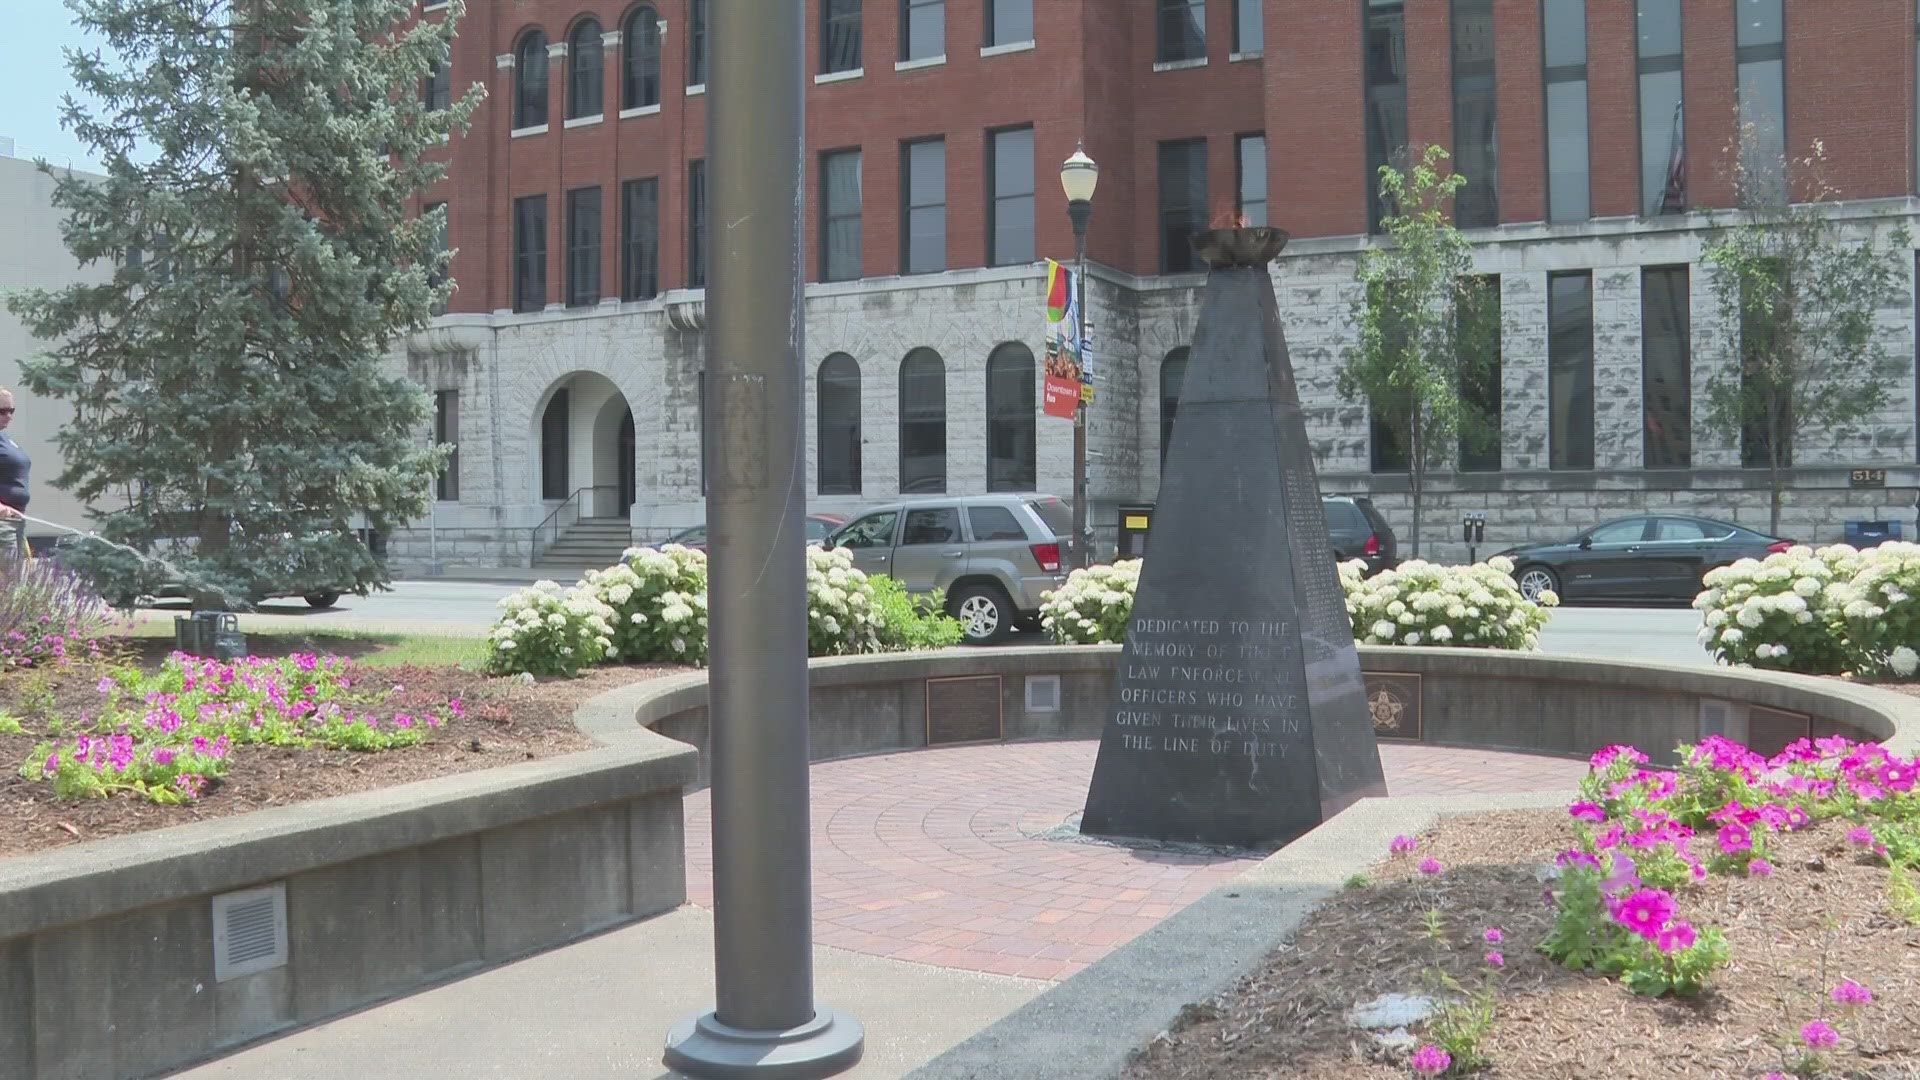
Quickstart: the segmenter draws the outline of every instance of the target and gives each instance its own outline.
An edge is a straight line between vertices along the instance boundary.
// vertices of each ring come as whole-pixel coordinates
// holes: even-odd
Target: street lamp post
[[[864,1039],[859,1022],[814,1002],[812,965],[806,599],[802,238],[805,5],[719,0],[710,4],[709,42],[724,45],[724,60],[709,67],[706,141],[712,218],[706,324],[707,422],[717,434],[708,500],[710,657],[709,691],[716,1009],[669,1030],[665,1065],[693,1077],[810,1080],[843,1072],[860,1060]]]
[[[1075,237],[1077,293],[1075,299],[1078,313],[1075,333],[1082,349],[1081,363],[1086,364],[1088,313],[1086,303],[1086,237],[1092,199],[1098,180],[1098,166],[1085,152],[1083,146],[1077,146],[1074,154],[1062,163],[1060,177]],[[1073,475],[1073,536],[1074,566],[1084,568],[1091,563],[1091,530],[1088,519],[1088,463],[1085,395],[1083,391],[1074,412]]]

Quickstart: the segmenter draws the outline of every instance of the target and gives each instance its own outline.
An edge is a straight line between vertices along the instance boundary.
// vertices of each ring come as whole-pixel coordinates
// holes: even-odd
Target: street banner
[[[1052,260],[1047,261],[1047,287],[1043,411],[1045,415],[1072,420],[1083,393],[1082,349],[1077,334],[1079,319],[1075,276],[1072,270]]]

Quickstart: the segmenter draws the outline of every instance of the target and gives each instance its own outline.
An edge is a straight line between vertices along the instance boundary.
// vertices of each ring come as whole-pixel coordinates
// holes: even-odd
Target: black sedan
[[[1601,523],[1564,541],[1523,545],[1500,553],[1514,562],[1513,574],[1522,594],[1531,599],[1550,589],[1562,599],[1663,600],[1691,599],[1701,591],[1704,573],[1744,558],[1764,559],[1768,554],[1787,550],[1794,542],[1716,520],[1680,515],[1640,515]]]

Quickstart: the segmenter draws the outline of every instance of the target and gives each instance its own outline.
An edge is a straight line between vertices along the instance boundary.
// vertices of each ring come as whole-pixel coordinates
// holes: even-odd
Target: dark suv
[[[1395,567],[1398,563],[1396,538],[1388,523],[1368,498],[1345,496],[1323,496],[1322,500],[1335,557],[1339,563],[1361,558],[1367,565],[1366,574],[1370,576]]]

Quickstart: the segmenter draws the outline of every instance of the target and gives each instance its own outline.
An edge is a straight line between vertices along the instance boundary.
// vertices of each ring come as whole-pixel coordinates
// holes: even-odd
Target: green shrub
[[[897,579],[887,577],[868,578],[871,589],[871,600],[878,624],[882,648],[888,651],[910,651],[946,648],[958,645],[964,637],[963,625],[944,611],[944,595],[937,591],[928,598],[914,598]]]

